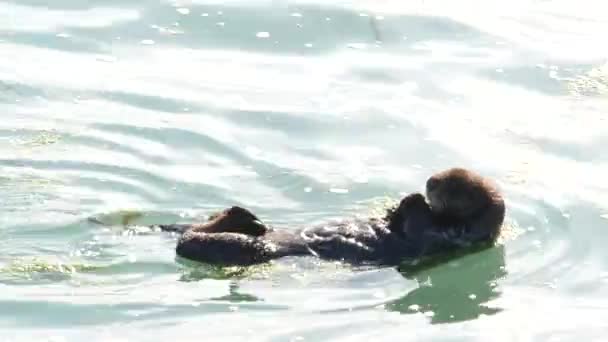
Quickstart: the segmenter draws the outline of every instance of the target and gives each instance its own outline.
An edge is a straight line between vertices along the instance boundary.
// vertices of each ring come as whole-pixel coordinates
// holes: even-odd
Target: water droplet
[[[360,13],[359,16],[362,17],[368,17],[369,15],[365,13]]]
[[[608,214],[601,214],[600,217],[604,219],[608,219]]]
[[[497,68],[495,71],[498,73],[504,73],[504,69],[500,68]]]
[[[304,190],[304,192],[310,193],[312,190],[312,188],[310,187],[305,187]]]
[[[255,156],[259,156],[262,152],[259,148],[252,146],[247,146],[245,149],[248,154]]]
[[[298,13],[291,13],[291,16],[294,17],[302,17],[302,14]]]
[[[268,38],[270,37],[270,33],[268,32],[257,32],[256,35],[256,37],[261,38]]]
[[[311,43],[307,43],[303,45],[306,46],[304,47],[310,48],[314,45]]]
[[[347,45],[348,48],[357,49],[364,49],[368,46],[364,43],[351,43]]]
[[[367,176],[363,175],[356,175],[358,176],[354,176],[352,180],[356,183],[367,183],[369,182],[369,178]]]
[[[219,22],[215,25],[220,26],[225,26],[225,23],[223,22]]]
[[[111,56],[98,56],[96,59],[99,61],[111,63],[116,62],[117,60],[115,57]]]
[[[60,33],[56,35],[57,37],[62,38],[66,38],[70,37],[70,35],[66,33]]]
[[[349,190],[344,188],[331,188],[328,190],[332,193],[341,194],[345,194],[349,192]]]
[[[143,40],[142,39],[141,44],[146,45],[152,45],[156,43],[152,40],[146,39],[147,40]]]
[[[376,16],[375,18],[378,20],[384,20],[384,16]]]
[[[202,13],[201,16],[203,17],[207,17],[210,15],[207,13]]]
[[[557,287],[557,285],[555,283],[551,282],[545,282],[544,285],[551,289],[556,289]]]
[[[373,294],[374,299],[375,298],[379,298],[377,299],[385,298],[386,296],[383,292],[379,291],[375,292]]]
[[[187,8],[180,8],[176,9],[177,12],[183,15],[188,15],[190,12],[191,11]]]
[[[476,299],[476,295],[474,294],[470,294],[468,297],[472,300]]]
[[[52,336],[48,338],[48,341],[51,342],[64,342],[67,340],[64,337],[60,336]]]

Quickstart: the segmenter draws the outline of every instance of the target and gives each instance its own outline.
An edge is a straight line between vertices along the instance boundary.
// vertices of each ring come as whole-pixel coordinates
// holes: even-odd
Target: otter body
[[[406,241],[389,231],[384,223],[379,221],[354,221],[332,225],[321,225],[313,227],[291,230],[270,228],[262,237],[239,233],[208,233],[190,230],[186,230],[178,241],[176,251],[179,256],[189,259],[213,264],[234,265],[247,265],[266,262],[270,260],[286,256],[314,256],[328,260],[339,260],[355,264],[368,263],[392,263],[403,258],[403,253],[413,249],[403,248]]]
[[[407,259],[412,260],[481,243],[492,243],[498,237],[505,213],[504,200],[495,186],[485,178],[465,169],[453,168],[434,175],[426,181],[426,197],[419,193],[411,194],[402,199],[397,207],[389,210],[386,217],[378,219],[358,220],[291,230],[271,228],[265,225],[251,212],[241,207],[231,207],[202,224],[160,225],[161,230],[178,232],[182,234],[177,244],[176,253],[181,257],[206,263],[224,265],[248,265],[261,263],[287,256],[314,256],[327,260],[338,260],[354,264],[373,264],[396,265]]]

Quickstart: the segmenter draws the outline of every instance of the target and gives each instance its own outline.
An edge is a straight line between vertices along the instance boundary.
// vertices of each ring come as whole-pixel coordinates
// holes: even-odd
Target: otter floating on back
[[[389,209],[386,216],[378,219],[356,220],[293,230],[271,228],[267,226],[248,210],[240,207],[232,207],[210,218],[207,223],[158,225],[162,230],[182,233],[175,252],[181,257],[205,263],[220,265],[249,265],[262,263],[285,256],[307,255],[329,260],[338,260],[355,264],[397,265],[406,260],[413,260],[478,244],[492,243],[498,238],[505,214],[505,206],[503,198],[495,185],[487,179],[471,171],[460,168],[452,168],[434,175],[426,181],[426,198],[420,192],[407,195],[395,208]]]

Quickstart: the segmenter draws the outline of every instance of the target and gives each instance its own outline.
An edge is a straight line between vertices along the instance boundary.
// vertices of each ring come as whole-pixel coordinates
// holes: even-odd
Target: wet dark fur
[[[385,218],[362,220],[356,220],[293,230],[274,229],[265,225],[251,212],[241,207],[232,207],[216,215],[204,224],[179,224],[158,226],[163,230],[183,233],[176,246],[177,255],[185,258],[206,263],[224,265],[251,265],[286,256],[309,255],[328,260],[339,260],[355,264],[373,264],[396,265],[404,261],[451,251],[477,244],[494,242],[499,234],[505,213],[504,201],[494,184],[479,175],[464,169],[454,168],[436,174],[429,178],[426,184],[427,199],[420,193],[411,194],[402,199],[398,206],[389,210]]]

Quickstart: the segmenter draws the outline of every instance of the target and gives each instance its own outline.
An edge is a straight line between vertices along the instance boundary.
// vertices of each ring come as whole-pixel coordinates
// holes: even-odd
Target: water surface
[[[608,12],[594,1],[324,1],[74,1],[0,0],[0,290],[0,336],[5,340],[100,341],[234,340],[269,341],[411,340],[598,341],[608,332],[607,313],[608,173],[608,44]],[[421,189],[429,174],[453,166],[473,168],[497,181],[507,196],[509,234],[498,247],[412,274],[389,268],[358,269],[306,259],[283,259],[274,264],[246,269],[218,270],[178,260],[174,254],[175,237],[162,233],[99,227],[85,221],[90,215],[100,215],[117,224],[128,211],[141,213],[137,224],[200,220],[213,211],[236,203],[249,208],[274,225],[294,226],[377,211],[384,201]]]

